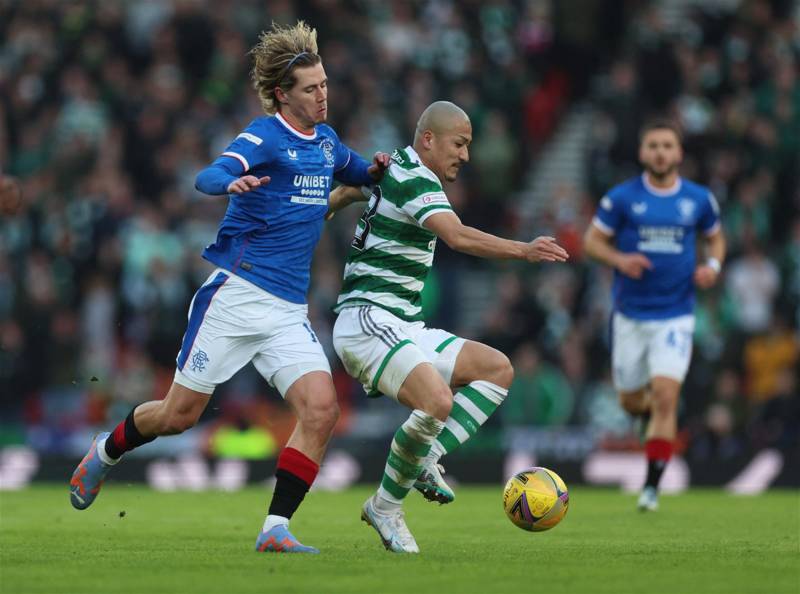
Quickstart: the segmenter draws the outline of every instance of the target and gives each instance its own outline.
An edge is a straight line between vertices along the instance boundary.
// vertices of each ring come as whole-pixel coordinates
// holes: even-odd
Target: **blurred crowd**
[[[301,17],[318,29],[321,55],[330,81],[329,119],[346,143],[366,156],[410,143],[417,115],[434,99],[452,99],[469,113],[475,130],[470,165],[447,192],[465,222],[507,236],[531,235],[518,210],[527,193],[525,174],[575,101],[589,101],[594,112],[587,188],[564,182],[533,227],[558,236],[574,256],[569,266],[538,268],[480,263],[440,248],[425,303],[430,322],[458,332],[465,325],[462,293],[476,275],[493,278],[493,297],[477,331],[469,335],[509,353],[517,370],[512,395],[485,433],[502,436],[503,427],[586,426],[612,445],[630,438],[632,425],[618,406],[609,380],[607,332],[611,274],[581,258],[579,239],[605,189],[636,172],[637,128],[653,112],[668,112],[680,120],[687,133],[685,175],[711,187],[720,202],[731,252],[718,288],[699,297],[696,355],[684,393],[684,445],[698,456],[737,455],[748,448],[798,443],[798,322],[800,318],[800,35],[790,2],[745,1],[733,11],[695,8],[677,27],[665,25],[657,3],[584,0],[578,10],[553,0],[430,0],[382,2],[374,0],[249,0],[93,1],[27,0],[0,2],[0,172],[19,179],[24,207],[0,223],[0,444],[28,440],[45,450],[60,451],[73,434],[119,420],[138,402],[162,397],[169,388],[192,294],[212,269],[198,254],[213,240],[227,201],[196,192],[193,179],[261,109],[250,84],[248,50],[272,21],[289,25]],[[271,443],[283,443],[292,427],[281,399],[248,367],[218,390],[204,419],[208,427],[264,427]],[[315,260],[309,310],[318,334],[328,340],[344,255],[359,212],[355,206],[328,224]],[[399,407],[383,399],[371,401],[343,371],[327,343],[343,411],[339,436],[378,435],[394,431]]]

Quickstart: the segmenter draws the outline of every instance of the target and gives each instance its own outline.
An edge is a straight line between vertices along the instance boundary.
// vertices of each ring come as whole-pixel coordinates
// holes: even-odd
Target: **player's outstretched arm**
[[[196,189],[210,195],[222,195],[234,193],[239,194],[246,192],[269,183],[271,178],[266,176],[260,178],[250,175],[237,176],[222,160],[228,157],[222,157],[198,173],[195,183]]]
[[[364,191],[364,187],[357,187],[342,185],[332,190],[329,196],[328,210],[325,216],[325,220],[330,220],[336,212],[356,202],[363,202],[369,200],[369,194]]]
[[[694,273],[694,282],[699,288],[706,289],[712,287],[716,282],[720,273],[722,265],[724,261],[726,252],[726,241],[722,230],[718,229],[715,233],[706,237],[706,247],[708,258],[705,262],[698,264]]]
[[[247,192],[259,187],[267,185],[272,180],[268,175],[260,178],[250,175],[246,175],[230,182],[227,189],[227,193],[234,193],[239,194]]]
[[[441,212],[430,216],[424,221],[423,226],[430,230],[443,240],[451,249],[478,257],[494,259],[519,259],[531,262],[539,262],[543,261],[560,262],[566,261],[570,255],[550,237],[539,237],[529,243],[505,239],[486,233],[475,228],[464,225],[456,214],[452,212]]]
[[[334,178],[343,185],[354,186],[369,185],[381,181],[386,170],[390,166],[391,159],[389,154],[381,152],[376,152],[370,164],[354,151],[342,144],[340,146],[342,151],[338,158],[343,162],[340,166],[337,162],[337,168],[334,173]]]
[[[645,270],[652,269],[653,265],[645,255],[640,253],[625,253],[618,250],[614,247],[612,242],[613,236],[603,232],[595,225],[591,223],[584,236],[583,245],[585,253],[590,257],[617,269],[623,274],[635,279],[641,278]]]
[[[385,172],[388,168],[391,162],[391,158],[388,153],[380,152],[376,152],[370,165],[367,170],[367,172],[374,181],[377,182],[381,181]]]

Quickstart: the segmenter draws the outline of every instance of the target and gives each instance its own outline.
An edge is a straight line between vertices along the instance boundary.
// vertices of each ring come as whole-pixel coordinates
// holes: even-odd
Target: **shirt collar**
[[[647,179],[646,173],[643,173],[641,177],[644,186],[647,191],[656,196],[665,197],[671,196],[678,193],[682,186],[682,178],[679,176],[674,184],[668,188],[659,188],[652,185]]]
[[[276,112],[275,117],[285,128],[298,137],[307,140],[311,140],[317,137],[316,127],[312,134],[307,134],[299,130],[290,124],[284,117],[280,112]]]
[[[419,156],[410,144],[404,150],[412,161],[417,164],[422,165],[422,162]]]

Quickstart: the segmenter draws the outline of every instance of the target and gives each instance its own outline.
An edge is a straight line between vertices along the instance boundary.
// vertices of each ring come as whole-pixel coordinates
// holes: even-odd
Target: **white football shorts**
[[[343,309],[338,317],[333,330],[333,341],[334,347],[347,372],[362,383],[369,396],[383,394],[396,398],[403,383],[414,368],[421,363],[431,363],[449,385],[451,380],[457,357],[466,340],[444,330],[427,328],[422,321],[408,322],[379,307],[370,305],[358,305]]]
[[[216,386],[228,380],[240,369],[251,361],[260,374],[284,396],[292,384],[303,375],[313,371],[323,371],[330,374],[329,363],[307,317],[307,305],[288,302],[223,269],[216,269],[195,294],[189,309],[188,324],[177,359],[177,366],[174,381],[195,391],[212,394]]]
[[[612,320],[612,364],[613,380],[616,390],[626,392],[635,391],[647,385],[651,378],[657,376],[670,378],[683,383],[691,360],[695,319],[693,315],[687,315],[661,320],[635,320],[615,311]]]

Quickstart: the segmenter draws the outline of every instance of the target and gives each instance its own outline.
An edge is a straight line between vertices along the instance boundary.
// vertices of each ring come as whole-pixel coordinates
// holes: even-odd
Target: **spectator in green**
[[[724,219],[724,225],[732,251],[741,249],[747,233],[751,233],[758,242],[763,245],[768,243],[772,232],[770,209],[770,201],[773,182],[772,176],[763,169],[758,175],[744,179],[739,185],[732,201],[726,208]]]
[[[533,343],[525,342],[517,350],[513,358],[515,377],[509,389],[509,397],[500,409],[505,426],[560,426],[566,424],[572,416],[575,400],[574,393],[566,378],[559,368],[542,360],[539,351]]]

